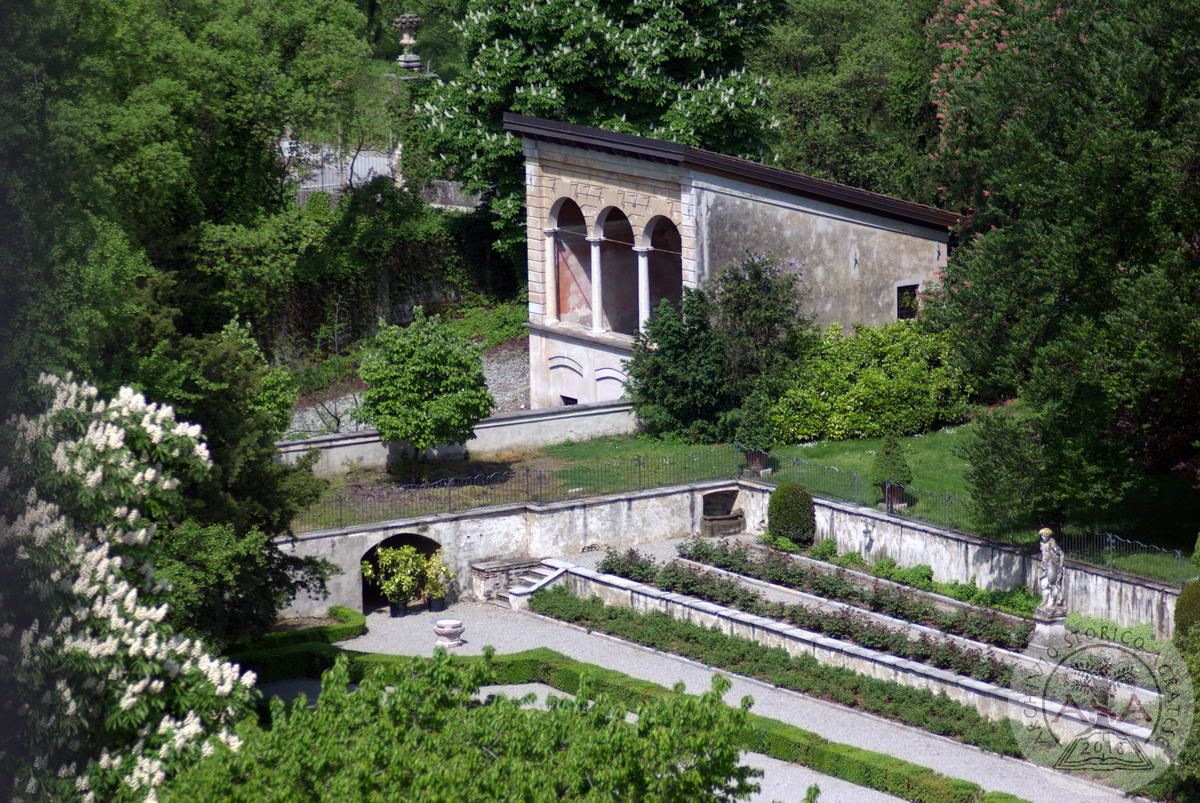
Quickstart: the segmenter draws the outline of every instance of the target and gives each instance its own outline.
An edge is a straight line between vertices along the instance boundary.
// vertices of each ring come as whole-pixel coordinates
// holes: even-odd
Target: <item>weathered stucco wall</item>
[[[500,455],[559,443],[636,432],[637,422],[630,404],[620,402],[594,405],[579,405],[551,410],[521,411],[501,414],[479,422],[476,426],[473,438],[464,445],[439,447],[431,452],[441,458],[463,457],[464,451],[472,456]],[[381,441],[376,431],[323,436],[297,441],[285,441],[277,444],[282,462],[293,463],[313,448],[319,450],[320,456],[314,472],[321,476],[330,476],[346,472],[351,467],[382,469],[387,465],[389,447]]]
[[[808,310],[820,325],[838,323],[847,328],[856,323],[878,325],[897,320],[897,286],[926,285],[946,263],[948,234],[796,196],[729,179],[697,174],[692,178],[697,201],[698,249],[702,283],[750,252],[768,252],[783,260],[793,260],[808,293]]]
[[[627,375],[624,364],[632,352],[632,339],[628,336],[613,332],[595,335],[580,329],[562,325],[547,327],[530,324],[530,405],[536,410],[561,407],[563,397],[575,398],[581,404],[601,404],[622,398]]]
[[[587,546],[623,548],[655,540],[684,537],[698,531],[703,511],[703,495],[714,490],[736,488],[736,482],[719,481],[542,505],[522,504],[402,520],[303,535],[280,541],[284,549],[301,556],[325,558],[341,570],[329,583],[330,598],[323,600],[304,598],[296,600],[287,613],[301,615],[327,609],[331,604],[359,608],[362,603],[360,562],[367,551],[393,535],[412,534],[428,538],[440,545],[461,589],[471,589],[470,564],[495,558],[536,557],[578,554]]]
[[[972,582],[986,589],[1008,589],[1022,584],[1036,591],[1041,557],[1028,549],[996,543],[971,535],[889,515],[881,511],[822,498],[814,498],[818,537],[835,539],[839,554],[858,551],[870,564],[883,557],[890,557],[901,567],[930,564],[935,580],[942,582]],[[1169,585],[1069,560],[1064,565],[1064,590],[1067,610],[1115,621],[1122,626],[1150,623],[1159,638],[1169,638],[1173,632],[1173,612],[1179,589]],[[743,498],[757,493],[761,498],[762,517],[747,515],[747,528],[759,533],[766,527],[765,503],[771,487],[756,483],[743,483]],[[747,501],[743,505],[748,512],[754,503]]]

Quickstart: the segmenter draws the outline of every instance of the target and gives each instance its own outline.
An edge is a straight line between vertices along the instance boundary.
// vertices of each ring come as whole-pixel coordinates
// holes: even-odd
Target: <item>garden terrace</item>
[[[540,614],[661,651],[694,660],[714,668],[753,678],[783,688],[878,715],[1004,755],[1018,755],[1012,727],[998,707],[982,714],[973,700],[947,694],[947,686],[934,682],[917,688],[892,680],[893,675],[872,676],[822,662],[808,654],[790,654],[786,647],[750,639],[745,634],[759,627],[754,616],[731,614],[728,628],[710,629],[698,621],[683,621],[670,613],[646,608],[647,612],[619,605],[607,605],[597,597],[583,598],[564,586],[538,592],[531,601],[531,609]],[[1075,712],[1049,704],[1052,710],[1060,710],[1064,718],[1071,718]],[[1146,729],[1131,729],[1142,742],[1146,737]],[[1001,695],[1024,701],[1029,697],[1009,692]],[[723,610],[710,605],[705,610],[721,616]],[[970,689],[984,690],[977,680],[969,682]],[[930,679],[946,674],[929,670]]]
[[[962,611],[947,620],[960,629],[948,633],[945,628],[923,626],[909,619],[834,601],[820,593],[810,594],[679,559],[658,567],[631,551],[625,554],[609,553],[597,570],[644,583],[661,590],[684,595],[794,626],[803,630],[954,672],[959,675],[1019,691],[1034,692],[1051,699],[1078,704],[1079,689],[1096,687],[1107,680],[1122,679],[1111,689],[1123,703],[1135,694],[1144,704],[1153,705],[1159,697],[1155,691],[1130,685],[1145,678],[1144,668],[1116,658],[1104,665],[1079,663],[1078,670],[1051,687],[1029,685],[1055,675],[1059,665],[1012,650],[1025,648],[1030,628],[1014,633],[1006,622],[988,611]],[[912,599],[894,604],[901,612],[914,610]]]
[[[378,471],[357,471],[334,478],[320,499],[296,517],[292,530],[303,533],[416,516],[527,502],[544,503],[700,481],[741,477],[746,473],[746,461],[731,445],[696,446],[635,438],[607,438],[549,447],[507,460],[488,462],[441,461],[425,465],[426,478],[417,483]],[[962,461],[950,456],[956,437],[943,431],[905,440],[915,475],[933,488],[906,487],[904,504],[884,505],[881,491],[864,480],[859,470],[875,440],[783,447],[771,453],[772,474],[761,478],[768,483],[797,482],[817,496],[883,510],[894,516],[985,536],[998,542],[1031,546],[1036,537],[1033,530],[999,533],[973,519],[968,492],[960,473]],[[1177,584],[1197,574],[1196,566],[1181,553],[1099,532],[1068,528],[1061,541],[1070,558],[1100,566],[1158,579]],[[934,469],[940,460],[951,468]]]

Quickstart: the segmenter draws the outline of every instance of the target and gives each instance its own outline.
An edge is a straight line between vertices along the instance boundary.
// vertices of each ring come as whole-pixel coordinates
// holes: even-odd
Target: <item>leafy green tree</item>
[[[937,0],[858,0],[850,4],[838,0],[789,0],[786,12],[774,23],[764,44],[750,51],[750,69],[770,79],[770,108],[782,124],[768,134],[770,147],[780,167],[915,201],[932,202],[937,184],[928,156],[938,132],[928,84],[938,60],[938,46],[927,38],[922,27],[937,7]]]
[[[1028,415],[1010,415],[998,412],[979,415],[971,433],[958,450],[958,455],[968,463],[964,475],[971,489],[971,503],[975,521],[982,527],[1002,531],[1063,523],[1065,501],[1052,482],[1054,456],[1046,446],[1037,419]]]
[[[1200,478],[1200,432],[1190,410],[1196,406],[1200,375],[1194,347],[1197,339],[1200,202],[1194,133],[1200,125],[1200,73],[1194,29],[1200,22],[1200,8],[1189,2],[1164,2],[1149,8],[1124,0],[1116,3],[1031,3],[1015,7],[947,2],[929,24],[943,54],[933,85],[942,126],[935,157],[951,203],[974,207],[973,231],[950,261],[945,278],[926,301],[923,318],[952,334],[957,352],[988,398],[1019,393],[1037,414],[1039,435],[1057,466],[1046,480],[1056,483],[1056,494],[1080,497],[1085,505],[1104,506],[1131,495],[1145,474],[1175,470]]]
[[[768,123],[762,82],[744,70],[743,60],[780,4],[772,0],[748,0],[740,4],[703,0],[682,6],[672,0],[648,0],[638,3],[579,3],[569,0],[468,0],[459,30],[468,65],[456,79],[434,87],[422,108],[425,124],[423,150],[441,156],[466,182],[469,190],[484,191],[504,236],[501,247],[514,253],[524,244],[523,196],[524,178],[519,140],[501,131],[501,114],[508,111],[633,133],[645,134],[733,153],[753,151]]]
[[[740,409],[740,419],[737,425],[735,436],[737,445],[744,450],[764,452],[771,450],[776,442],[774,426],[770,417],[771,400],[765,390],[757,390],[748,397]]]
[[[643,426],[651,434],[677,434],[692,440],[716,440],[722,436],[720,419],[736,406],[727,377],[725,346],[712,324],[715,307],[703,290],[685,289],[679,310],[667,301],[662,301],[642,332],[635,334],[632,356],[625,364],[628,376],[626,391]]]
[[[768,255],[748,254],[743,260],[728,266],[718,273],[709,291],[715,307],[714,326],[725,346],[731,390],[740,397],[748,396],[756,383],[764,380],[778,387],[781,373],[802,351],[812,328],[801,310],[802,297],[799,276],[794,265],[785,265]]]
[[[416,307],[414,321],[406,327],[383,325],[364,351],[359,373],[367,385],[360,408],[354,413],[358,419],[378,429],[384,440],[407,443],[419,462],[426,451],[441,444],[462,444],[471,437],[476,423],[492,412],[495,403],[486,385],[479,346],[451,333],[438,316],[426,317],[421,307]]]
[[[640,704],[635,708],[636,722],[626,722],[627,708],[604,695],[589,701],[586,681],[576,700],[550,695],[545,712],[528,707],[529,700],[494,695],[482,706],[476,699],[480,688],[493,680],[489,648],[482,662],[455,664],[442,649],[431,660],[411,659],[368,675],[354,691],[345,657],[323,676],[319,706],[311,706],[303,696],[289,706],[273,699],[269,730],[247,722],[240,732],[246,743],[237,754],[223,750],[172,783],[159,798],[164,801],[223,799],[409,799],[421,796],[461,800],[534,799],[738,800],[757,790],[756,771],[739,763],[748,734],[748,697],[739,709],[728,706],[721,700],[730,682],[716,676],[712,689],[700,697],[678,696]]]
[[[912,481],[912,472],[905,458],[899,442],[895,437],[888,436],[884,440],[874,459],[871,472],[871,484],[882,488],[889,483],[903,485],[909,485]]]
[[[325,561],[297,557],[281,550],[274,537],[289,532],[296,514],[316,500],[326,483],[310,471],[315,454],[289,466],[278,461],[275,440],[285,429],[296,392],[289,373],[269,366],[246,326],[232,322],[215,335],[164,340],[138,363],[143,387],[154,397],[171,401],[179,412],[207,427],[207,444],[212,456],[211,470],[184,488],[189,503],[184,517],[159,521],[164,530],[155,543],[156,559],[176,583],[172,605],[175,626],[200,632],[220,643],[261,630],[272,624],[279,609],[302,591],[321,594],[332,567]]]

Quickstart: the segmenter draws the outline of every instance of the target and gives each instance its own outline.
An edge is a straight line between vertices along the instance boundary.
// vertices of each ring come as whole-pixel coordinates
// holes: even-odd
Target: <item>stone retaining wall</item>
[[[476,424],[474,435],[465,445],[440,446],[430,451],[430,458],[450,459],[510,454],[564,442],[628,434],[636,431],[636,418],[629,403],[620,402],[592,405],[579,405],[543,410],[501,413]],[[282,441],[276,444],[281,462],[292,464],[314,448],[321,454],[313,471],[321,477],[341,474],[354,467],[379,470],[386,468],[390,452],[397,447],[382,442],[377,431],[366,431],[328,435],[294,441]]]
[[[1036,592],[1041,557],[1030,548],[1004,544],[930,524],[887,514],[883,511],[820,497],[814,497],[818,538],[834,538],[839,554],[858,551],[870,564],[885,556],[893,559],[901,567],[930,564],[936,582],[974,582],[982,588],[1004,590],[1023,584]],[[1180,589],[1171,585],[1067,559],[1064,566],[1064,590],[1067,610],[1089,616],[1112,620],[1123,626],[1150,623],[1158,639],[1169,639],[1173,632],[1173,610]],[[746,497],[756,492],[762,499],[746,504],[763,512],[761,519],[747,515],[748,530],[760,533],[766,526],[765,508],[772,487],[763,483],[742,481]]]

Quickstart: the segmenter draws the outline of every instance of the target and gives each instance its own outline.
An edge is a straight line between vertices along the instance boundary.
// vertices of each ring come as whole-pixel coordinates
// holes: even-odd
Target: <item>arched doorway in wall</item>
[[[637,331],[638,319],[637,259],[634,250],[634,236],[632,227],[627,217],[620,209],[609,207],[601,212],[596,222],[596,236],[602,238],[601,248],[602,294],[605,329],[623,334],[632,335]]]
[[[397,548],[405,546],[411,546],[424,556],[431,555],[441,547],[437,542],[427,537],[415,534],[398,534],[389,537],[364,553],[359,564],[362,593],[362,609],[364,613],[370,613],[376,610],[386,608],[388,604],[380,592],[378,586],[361,574],[361,562],[367,562],[377,566],[378,552],[380,548]]]
[[[563,198],[556,202],[552,210],[552,221],[555,229],[554,250],[558,319],[563,322],[591,327],[592,319],[591,292],[592,271],[588,230],[582,209],[570,198]]]
[[[648,258],[649,272],[650,310],[651,316],[662,300],[668,300],[677,307],[681,303],[683,286],[682,271],[682,245],[679,231],[671,220],[662,216],[656,216],[647,223],[643,237],[644,244],[650,248]]]

